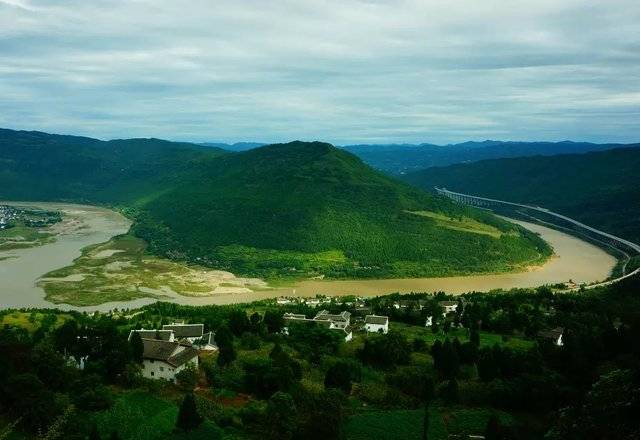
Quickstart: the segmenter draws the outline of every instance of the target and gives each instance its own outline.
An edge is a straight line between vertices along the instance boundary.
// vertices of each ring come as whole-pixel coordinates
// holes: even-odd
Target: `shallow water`
[[[333,296],[352,294],[363,296],[372,296],[396,292],[426,292],[443,291],[454,294],[472,291],[486,291],[499,288],[528,287],[565,282],[571,279],[577,283],[598,281],[607,278],[616,263],[616,259],[594,245],[564,233],[538,225],[519,221],[513,221],[539,234],[553,247],[556,255],[545,264],[525,272],[515,273],[434,278],[335,281],[301,281],[291,287],[247,293],[217,294],[209,297],[192,297],[172,296],[169,300],[183,304],[202,305],[246,302],[284,295],[291,296],[314,296],[318,294]],[[56,307],[65,309],[96,310],[109,310],[113,308],[133,308],[156,301],[150,298],[124,302],[115,302],[94,306],[78,308],[66,305],[56,305],[44,300],[44,291],[35,285],[38,278],[49,271],[69,265],[78,256],[83,247],[109,240],[112,236],[124,233],[129,229],[131,222],[118,213],[104,208],[89,206],[52,203],[11,203],[16,205],[33,206],[64,211],[70,217],[78,219],[85,228],[59,235],[55,243],[28,249],[0,252],[0,308],[37,307]],[[16,257],[3,260],[4,255]]]

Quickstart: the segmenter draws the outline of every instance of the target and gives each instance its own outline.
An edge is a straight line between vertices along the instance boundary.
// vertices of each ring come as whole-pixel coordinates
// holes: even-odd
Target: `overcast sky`
[[[102,138],[149,137],[197,141],[278,141],[319,139],[335,143],[431,142],[444,143],[472,140],[573,140],[631,142],[640,140],[640,0],[479,0],[401,1],[299,0],[119,1],[97,0],[0,0],[0,127],[85,135]]]

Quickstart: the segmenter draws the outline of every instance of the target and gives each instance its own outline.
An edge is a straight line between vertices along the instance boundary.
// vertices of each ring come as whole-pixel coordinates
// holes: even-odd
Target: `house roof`
[[[204,324],[175,324],[163,325],[163,330],[172,330],[174,333],[176,338],[179,339],[187,337],[202,337],[204,330]]]
[[[157,339],[166,341],[170,340],[173,333],[171,330],[166,330],[144,329],[137,329],[135,330],[131,330],[130,334],[128,339],[130,340],[134,332],[139,334],[141,338],[146,339]]]
[[[449,306],[455,306],[459,303],[456,301],[440,301],[439,304],[440,305],[444,307]]]
[[[198,351],[190,346],[186,346],[177,342],[171,342],[153,339],[142,339],[144,348],[143,354],[143,358],[147,359],[163,361],[175,367],[180,366],[190,361],[194,358],[198,356]]]
[[[564,330],[562,327],[556,327],[556,328],[544,330],[538,332],[538,337],[546,339],[550,339],[557,340],[563,334]]]
[[[350,319],[351,313],[347,311],[344,311],[339,314],[330,314],[327,310],[323,310],[318,313],[314,319],[317,320],[341,321],[347,321]]]
[[[386,316],[371,315],[367,315],[365,318],[365,324],[385,325],[388,324],[388,317]]]

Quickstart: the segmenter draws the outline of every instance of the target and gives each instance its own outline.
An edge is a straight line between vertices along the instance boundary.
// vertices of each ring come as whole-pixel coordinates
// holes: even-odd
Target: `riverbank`
[[[175,272],[173,267],[164,271],[154,271],[163,260],[152,257],[145,261],[141,254],[123,266],[117,262],[121,249],[110,245],[112,237],[128,232],[131,222],[119,213],[103,208],[92,206],[50,203],[18,203],[23,206],[35,206],[60,210],[73,219],[76,227],[61,232],[56,242],[35,248],[18,250],[0,254],[0,302],[3,308],[40,307],[76,308],[82,310],[109,310],[113,308],[134,308],[160,299],[188,305],[223,304],[247,302],[279,296],[311,297],[320,294],[330,296],[350,295],[373,296],[396,292],[423,292],[444,291],[455,294],[471,291],[483,291],[554,284],[572,280],[577,283],[590,283],[606,279],[616,263],[616,259],[594,245],[562,232],[543,226],[521,221],[513,221],[540,235],[554,248],[555,256],[543,265],[531,267],[525,272],[432,278],[344,280],[309,280],[297,282],[288,287],[268,288],[259,280],[245,280],[226,273],[214,280],[208,276],[217,271],[180,266],[179,270],[184,276],[179,280],[162,279]],[[112,301],[99,304],[104,299],[120,299],[116,295],[81,297],[67,301],[62,297],[55,299],[62,304],[54,304],[46,300],[41,278],[45,273],[52,272],[67,278],[68,283],[82,282],[84,269],[60,271],[61,268],[73,267],[72,262],[83,255],[82,249],[90,259],[83,262],[100,269],[100,276],[104,275],[104,266],[117,276],[118,269],[126,269],[124,273],[150,283],[151,289],[142,285],[134,297],[123,295],[120,301]],[[125,289],[128,280],[121,280],[114,292]],[[64,285],[57,284],[54,294],[64,292]],[[131,271],[128,265],[140,263],[139,271]],[[180,264],[166,261],[172,265]],[[74,305],[64,304],[71,301]]]

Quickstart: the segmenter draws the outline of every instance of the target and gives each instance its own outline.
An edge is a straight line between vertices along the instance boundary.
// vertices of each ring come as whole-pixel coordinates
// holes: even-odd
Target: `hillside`
[[[225,152],[221,149],[204,147],[193,144],[172,142],[156,139],[134,139],[105,141],[84,137],[56,135],[45,133],[0,129],[0,199],[17,200],[63,200],[100,203],[132,202],[142,197],[146,197],[168,185],[195,162],[204,158],[217,156]]]
[[[486,213],[466,209],[398,182],[373,170],[356,157],[328,144],[294,142],[287,144],[271,145],[200,162],[180,184],[141,206],[134,232],[149,241],[151,250],[175,258],[185,258],[209,265],[270,278],[286,276],[373,277],[409,277],[506,270],[528,262],[538,261],[548,250],[540,239]]]
[[[461,164],[438,168],[432,168],[404,176],[405,181],[428,190],[436,186],[442,186],[455,191],[512,201],[539,205],[562,213],[594,226],[636,242],[640,241],[640,149],[626,148],[585,154],[491,160],[468,164]]]
[[[431,167],[479,161],[488,159],[507,158],[542,155],[546,156],[562,154],[575,154],[593,151],[608,150],[625,146],[620,144],[599,144],[567,141],[559,142],[516,142],[485,141],[481,142],[467,142],[442,146],[430,144],[350,145],[343,148],[359,157],[372,167],[393,175],[400,175],[413,172]],[[638,147],[640,144],[631,144],[627,147]]]

